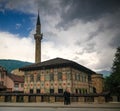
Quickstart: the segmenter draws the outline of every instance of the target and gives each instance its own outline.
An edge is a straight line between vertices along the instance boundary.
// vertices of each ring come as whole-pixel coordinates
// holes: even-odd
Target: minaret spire
[[[39,9],[38,12],[37,23],[36,25],[41,25],[40,20],[39,13]]]
[[[42,39],[41,26],[39,14],[39,10],[38,12],[37,20],[36,27],[36,34],[34,34],[35,44],[35,63],[41,62],[41,41]]]

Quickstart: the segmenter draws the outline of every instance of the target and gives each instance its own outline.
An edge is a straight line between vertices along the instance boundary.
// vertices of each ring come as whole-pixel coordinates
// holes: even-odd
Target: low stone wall
[[[63,102],[64,100],[64,98],[62,94],[52,94],[54,95],[48,94],[26,94],[12,93],[10,94],[0,94],[0,102],[26,102],[24,103],[33,102],[50,102],[54,103],[55,102]],[[106,96],[104,95],[96,95],[98,96],[94,95],[86,95],[88,96],[84,95],[76,95],[72,94],[70,98],[71,98],[71,102],[75,102],[86,103],[102,103],[107,102],[106,100]]]

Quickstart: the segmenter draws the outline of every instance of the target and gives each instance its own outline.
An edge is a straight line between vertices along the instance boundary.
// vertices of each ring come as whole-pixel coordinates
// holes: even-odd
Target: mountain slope
[[[33,63],[23,61],[15,60],[11,60],[7,59],[9,60],[4,59],[0,59],[0,66],[4,67],[8,72],[10,72],[15,69],[28,65],[32,64]]]
[[[98,71],[97,73],[103,74],[103,78],[104,77],[110,76],[111,72],[106,70],[101,70],[103,71]]]

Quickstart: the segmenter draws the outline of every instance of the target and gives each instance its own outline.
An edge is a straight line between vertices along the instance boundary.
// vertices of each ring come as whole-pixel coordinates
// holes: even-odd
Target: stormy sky
[[[0,0],[0,59],[13,59],[25,61],[34,62],[35,59],[34,54],[34,44],[35,46],[33,34],[35,34],[35,28],[38,11],[39,10],[42,31],[43,35],[42,46],[42,61],[54,58],[59,57],[67,59],[72,60],[91,69],[96,71],[105,70],[110,70],[113,62],[113,58],[117,47],[120,46],[120,0]]]

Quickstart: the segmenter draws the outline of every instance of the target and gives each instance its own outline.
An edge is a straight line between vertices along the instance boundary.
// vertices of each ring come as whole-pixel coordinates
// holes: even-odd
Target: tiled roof
[[[8,74],[9,78],[10,78],[15,82],[24,83],[24,77],[22,76],[20,76],[12,74]]]
[[[51,59],[43,62],[37,63],[35,63],[31,65],[20,68],[19,70],[25,71],[32,70],[39,70],[46,69],[55,68],[58,67],[56,68],[61,67],[72,67],[81,71],[91,74],[95,73],[95,72],[77,63],[70,60],[65,59],[61,58],[54,58],[56,59]]]

